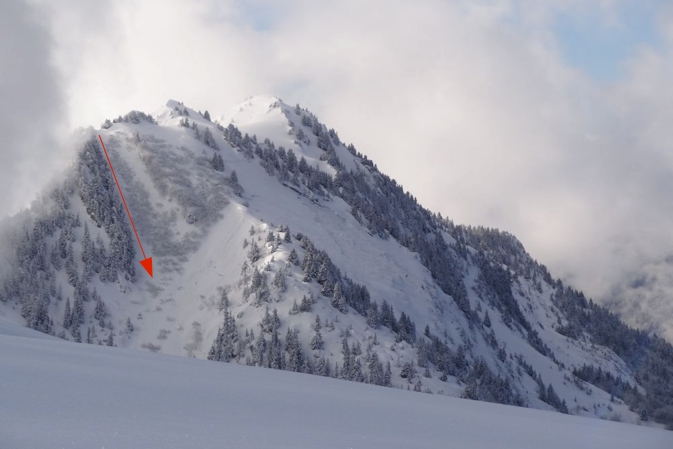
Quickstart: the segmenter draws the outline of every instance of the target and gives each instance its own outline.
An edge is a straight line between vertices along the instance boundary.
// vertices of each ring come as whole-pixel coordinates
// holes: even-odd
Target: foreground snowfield
[[[66,342],[0,320],[0,449],[27,448],[162,448],[429,448],[628,448],[669,449],[673,447],[673,432],[536,410],[497,405],[435,395],[427,395],[314,376],[115,348]]]

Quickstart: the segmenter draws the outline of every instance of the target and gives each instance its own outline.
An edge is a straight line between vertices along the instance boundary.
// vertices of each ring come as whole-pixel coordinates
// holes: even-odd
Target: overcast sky
[[[150,0],[84,1],[6,0],[0,3],[0,91],[4,104],[0,126],[0,188],[9,193],[0,202],[0,214],[12,213],[32,199],[53,171],[67,162],[73,151],[62,144],[67,129],[94,124],[136,108],[151,113],[170,97],[218,115],[251,95],[270,93],[308,108],[413,193],[426,206],[461,223],[499,227],[517,235],[532,255],[554,271],[599,299],[629,298],[628,307],[648,311],[645,315],[629,313],[636,321],[642,316],[673,317],[673,133],[673,9],[664,2],[641,0],[539,0],[303,1]]]

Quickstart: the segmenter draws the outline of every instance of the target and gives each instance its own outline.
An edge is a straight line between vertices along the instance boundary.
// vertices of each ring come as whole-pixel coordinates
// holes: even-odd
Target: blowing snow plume
[[[63,164],[62,141],[56,136],[65,134],[64,121],[65,117],[64,100],[58,72],[51,64],[51,54],[52,38],[42,23],[39,14],[24,2],[17,0],[7,0],[0,7],[0,54],[3,60],[0,75],[0,93],[3,103],[0,115],[0,190],[4,193],[0,199],[0,216],[15,213],[32,201],[54,172],[54,168]]]

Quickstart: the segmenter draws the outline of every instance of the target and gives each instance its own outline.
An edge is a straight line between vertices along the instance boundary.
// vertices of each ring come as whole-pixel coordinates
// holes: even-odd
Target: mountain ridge
[[[495,230],[462,226],[427,210],[351,145],[346,145],[312,113],[269,96],[250,98],[218,123],[172,99],[152,116],[136,111],[103,124],[101,131],[147,251],[155,260],[155,281],[144,279],[137,270],[137,248],[93,135],[80,151],[62,186],[53,190],[25,236],[12,243],[16,255],[0,290],[0,313],[62,338],[340,377],[358,381],[633,422],[673,423],[673,396],[667,368],[654,363],[651,350],[673,361],[670,345],[621,325],[615,317],[552,277],[545,267],[533,260],[515,236]],[[654,374],[656,382],[642,378],[644,370]],[[616,331],[617,338],[604,333],[604,326]]]

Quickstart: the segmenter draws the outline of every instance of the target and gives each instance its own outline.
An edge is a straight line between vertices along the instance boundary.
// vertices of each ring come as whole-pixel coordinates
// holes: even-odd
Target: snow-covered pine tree
[[[70,299],[69,296],[66,300],[66,301],[63,318],[63,327],[64,329],[68,329],[71,327],[72,323],[72,316]]]
[[[304,370],[305,359],[298,337],[298,333],[296,329],[288,329],[285,342],[285,349],[288,354],[287,364],[285,368],[290,371],[299,372],[303,372]]]
[[[314,335],[310,343],[310,346],[312,350],[320,350],[324,349],[324,341],[322,337],[322,335],[319,329],[317,330],[316,330]]]
[[[218,330],[217,336],[212,345],[208,355],[209,360],[228,362],[237,357],[237,353],[236,350],[239,339],[237,327],[235,319],[229,310],[225,307],[224,312],[223,324]]]
[[[373,329],[377,329],[379,325],[379,316],[378,305],[376,302],[372,302],[367,310],[366,321],[367,325]]]
[[[95,304],[94,317],[98,322],[102,329],[105,324],[105,318],[107,318],[108,314],[107,308],[101,298],[94,289],[93,297],[95,298]]]
[[[218,307],[220,312],[224,312],[224,311],[228,310],[229,305],[230,305],[227,292],[226,289],[223,288],[221,293]]]
[[[248,252],[248,257],[251,262],[254,263],[258,261],[260,257],[260,251],[259,247],[255,241],[253,241],[250,245],[250,249]]]
[[[338,281],[334,289],[333,296],[330,303],[334,307],[341,313],[347,313],[347,307],[345,299],[343,295],[342,290],[341,283]]]
[[[71,322],[70,320],[71,327],[78,327],[84,323],[85,319],[85,312],[83,302],[81,295],[76,295],[74,300],[72,309],[71,314]]]
[[[306,312],[311,312],[314,301],[311,293],[310,292],[310,296],[303,295],[301,302],[299,306],[299,312],[308,313]]]
[[[288,262],[296,266],[299,265],[299,258],[295,249],[293,248],[290,253],[289,257],[288,258]]]
[[[266,363],[266,367],[280,370],[284,369],[285,365],[285,359],[283,355],[282,349],[282,345],[279,337],[277,327],[272,332],[270,341],[267,346]]]
[[[210,163],[212,167],[215,171],[222,172],[225,170],[224,162],[222,157],[220,153],[216,152],[213,155],[212,160],[211,158]]]
[[[315,374],[326,377],[330,377],[330,364],[329,360],[324,357],[326,356],[321,356],[318,360],[315,371]]]
[[[342,361],[341,378],[348,380],[351,374],[351,369],[352,358],[350,348],[348,341],[345,336],[342,340]]]

